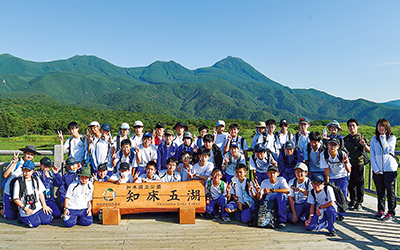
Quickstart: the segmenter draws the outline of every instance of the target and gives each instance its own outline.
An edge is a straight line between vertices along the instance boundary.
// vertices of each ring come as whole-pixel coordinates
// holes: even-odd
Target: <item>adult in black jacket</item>
[[[222,166],[223,158],[222,151],[214,142],[214,136],[209,134],[208,134],[203,137],[203,139],[204,145],[197,150],[197,152],[199,152],[201,148],[206,148],[210,150],[211,152],[211,157],[209,161],[210,161],[214,162],[214,166],[217,168],[221,168]],[[193,164],[197,163],[199,160],[198,154],[196,153],[194,153],[193,162]]]

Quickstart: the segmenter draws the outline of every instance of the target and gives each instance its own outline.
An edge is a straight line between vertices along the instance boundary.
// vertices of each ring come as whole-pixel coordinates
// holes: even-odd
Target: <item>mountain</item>
[[[396,108],[400,108],[400,100],[395,100],[391,101],[383,103],[382,104],[386,106]]]
[[[209,67],[190,70],[173,61],[157,61],[145,67],[122,68],[94,56],[75,56],[68,59],[48,62],[34,62],[21,59],[8,54],[1,54],[0,59],[0,97],[11,97],[26,98],[33,94],[44,94],[63,104],[76,105],[87,108],[106,110],[122,110],[175,116],[181,119],[240,119],[256,121],[272,118],[278,120],[284,117],[294,124],[301,117],[305,116],[313,120],[334,120],[345,121],[350,118],[356,118],[362,123],[373,123],[382,116],[388,118],[394,126],[400,124],[400,107],[393,104],[380,104],[361,99],[352,101],[333,96],[315,89],[291,89],[268,78],[242,59],[229,56]]]

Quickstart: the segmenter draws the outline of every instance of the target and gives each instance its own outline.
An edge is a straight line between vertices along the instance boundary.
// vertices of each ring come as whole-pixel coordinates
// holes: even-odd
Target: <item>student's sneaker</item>
[[[385,216],[384,212],[380,212],[380,210],[375,216],[374,218],[378,220],[380,220],[384,218]]]
[[[283,222],[279,222],[278,227],[278,229],[284,229],[286,226],[287,225]]]
[[[333,237],[337,235],[337,234],[336,230],[332,230],[334,231],[329,231],[328,236]]]
[[[352,210],[353,209],[354,209],[356,203],[354,201],[350,201],[348,205],[348,209]]]
[[[222,220],[225,222],[230,222],[231,220],[229,216],[225,217],[222,217]]]
[[[390,221],[394,220],[394,216],[391,214],[388,213],[380,220],[385,221]]]
[[[355,211],[362,211],[362,204],[360,203],[356,203],[353,208]]]
[[[338,215],[337,217],[337,221],[343,221],[344,220],[344,216],[342,215]]]

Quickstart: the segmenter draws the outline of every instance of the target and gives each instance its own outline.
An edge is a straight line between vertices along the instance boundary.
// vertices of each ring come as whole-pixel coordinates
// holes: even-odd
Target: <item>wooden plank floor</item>
[[[0,249],[85,249],[89,248],[96,249],[228,249],[367,249],[400,249],[400,221],[386,222],[377,221],[373,219],[376,209],[376,199],[367,195],[363,211],[359,212],[349,211],[344,221],[335,224],[339,232],[337,237],[328,237],[326,229],[320,232],[308,232],[303,225],[287,225],[286,229],[280,230],[253,228],[236,221],[225,223],[220,219],[214,220],[207,220],[197,216],[195,225],[178,225],[178,213],[169,213],[153,215],[148,214],[142,215],[126,215],[122,217],[121,225],[115,226],[104,226],[96,222],[88,227],[77,226],[72,228],[64,228],[62,219],[55,219],[51,225],[42,225],[37,228],[32,229],[13,221],[8,221],[2,218],[0,220]]]

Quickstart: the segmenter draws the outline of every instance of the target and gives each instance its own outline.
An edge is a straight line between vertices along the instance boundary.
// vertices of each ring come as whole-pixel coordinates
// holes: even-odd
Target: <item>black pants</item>
[[[397,176],[397,171],[393,171],[395,172],[385,172],[382,174],[375,174],[374,172],[373,177],[374,183],[376,187],[378,199],[378,211],[381,212],[385,212],[385,194],[386,194],[388,202],[388,213],[392,215],[395,215],[396,202],[395,193],[395,184]]]
[[[364,165],[360,165],[356,163],[352,164],[352,166],[348,188],[350,196],[350,199],[351,203],[362,203],[364,199],[364,185],[365,181],[364,174]]]

